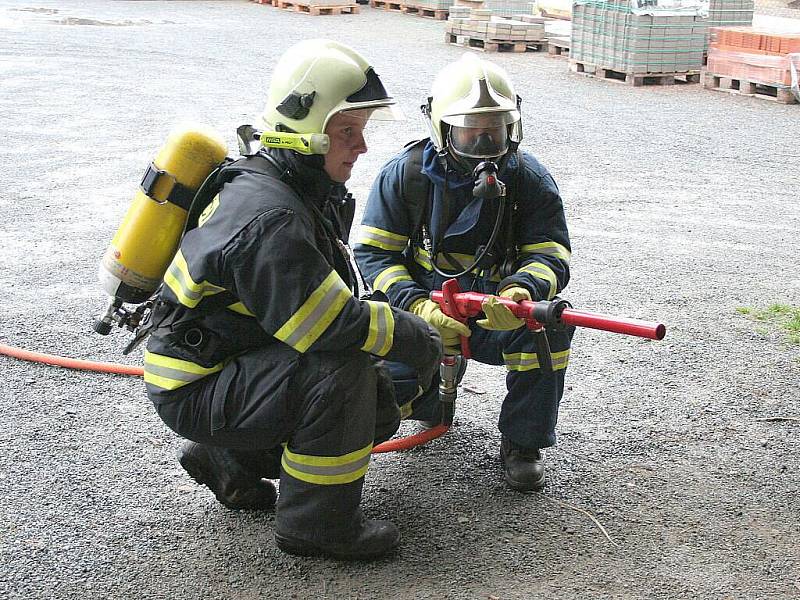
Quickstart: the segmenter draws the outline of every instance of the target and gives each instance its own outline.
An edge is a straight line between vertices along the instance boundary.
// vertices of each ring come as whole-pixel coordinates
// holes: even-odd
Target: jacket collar
[[[339,204],[348,192],[343,184],[332,181],[324,169],[324,157],[319,155],[302,155],[293,151],[280,149],[269,149],[267,153],[286,169],[288,182],[303,199],[309,201],[322,210],[331,198]]]

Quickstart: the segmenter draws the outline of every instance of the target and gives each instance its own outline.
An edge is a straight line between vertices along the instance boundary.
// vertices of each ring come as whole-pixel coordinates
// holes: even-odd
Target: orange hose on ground
[[[441,436],[449,430],[451,426],[441,424],[422,432],[408,437],[395,439],[384,442],[373,448],[372,452],[373,454],[397,451],[407,450],[428,442]]]
[[[136,376],[143,376],[143,368],[139,367],[121,364],[100,362],[76,359],[66,358],[53,355],[28,351],[1,344],[0,345],[0,354],[28,361],[36,362],[73,369],[77,369]]]
[[[128,365],[67,358],[53,355],[29,351],[9,346],[4,344],[0,344],[0,354],[27,361],[74,369],[137,376],[143,376],[143,368]],[[387,441],[373,448],[372,454],[406,450],[426,443],[441,436],[450,429],[450,425],[439,425],[426,431],[410,436]]]

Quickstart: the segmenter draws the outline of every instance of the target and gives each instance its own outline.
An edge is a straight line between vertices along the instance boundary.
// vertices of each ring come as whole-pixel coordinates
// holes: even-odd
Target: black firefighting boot
[[[359,508],[363,483],[363,477],[353,482],[339,485],[318,485],[299,480],[283,472],[281,479],[281,492],[276,513],[275,528],[275,537],[278,548],[289,554],[301,556],[324,556],[342,560],[368,560],[377,558],[392,552],[399,545],[400,536],[398,529],[390,521],[366,519]]]
[[[274,451],[243,451],[205,445],[187,441],[181,447],[178,457],[180,464],[195,481],[202,485],[206,485],[214,494],[219,502],[231,509],[269,510],[275,506],[277,494],[275,486],[263,478],[275,478],[279,476],[279,455]]]
[[[527,448],[517,445],[502,435],[500,453],[501,459],[504,464],[505,480],[508,486],[517,491],[534,491],[542,489],[545,483],[545,471],[543,458],[540,449]]]

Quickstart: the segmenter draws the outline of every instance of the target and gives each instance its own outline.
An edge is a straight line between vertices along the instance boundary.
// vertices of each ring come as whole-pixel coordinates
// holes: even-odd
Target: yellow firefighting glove
[[[468,326],[446,315],[442,312],[438,303],[428,299],[420,299],[412,304],[409,308],[410,312],[422,318],[432,326],[438,330],[441,336],[445,354],[454,355],[461,353],[459,335],[469,337],[471,332]]]
[[[527,289],[520,286],[516,286],[512,285],[502,290],[498,295],[502,297],[508,298],[515,302],[526,301],[532,300],[530,292]]]
[[[491,296],[482,303],[482,307],[486,318],[477,321],[477,325],[488,330],[499,330],[504,331],[517,329],[524,325],[524,320],[515,317],[512,312],[499,301],[496,297]],[[530,293],[525,289],[519,286],[510,286],[501,291],[499,296],[508,298],[516,302],[531,299]]]

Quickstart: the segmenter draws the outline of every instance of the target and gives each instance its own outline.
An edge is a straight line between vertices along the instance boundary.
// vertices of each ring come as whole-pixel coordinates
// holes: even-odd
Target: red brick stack
[[[720,27],[711,29],[711,42],[708,55],[707,73],[736,80],[778,87],[787,87],[792,85],[791,65],[793,60],[796,68],[800,67],[800,33],[782,33],[751,27]]]

